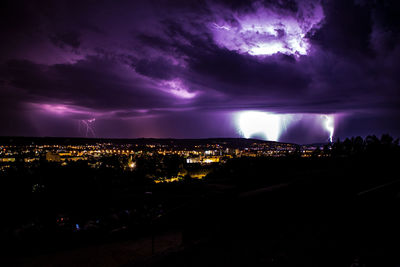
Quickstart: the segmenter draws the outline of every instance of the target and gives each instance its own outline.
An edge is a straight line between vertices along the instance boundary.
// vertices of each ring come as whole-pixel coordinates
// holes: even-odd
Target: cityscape
[[[0,146],[0,170],[4,171],[22,164],[28,168],[34,168],[43,161],[57,163],[62,167],[78,161],[96,169],[107,167],[115,168],[116,166],[108,165],[106,159],[115,158],[119,163],[118,167],[132,171],[136,169],[138,161],[152,160],[157,161],[157,171],[146,176],[156,183],[181,181],[187,176],[198,179],[204,178],[211,170],[214,164],[225,164],[229,159],[245,157],[285,157],[297,153],[302,157],[317,156],[322,156],[329,151],[329,144],[321,145],[298,145],[286,143],[269,142],[253,139],[219,139],[191,140],[175,139],[165,140],[150,139],[124,140],[130,142],[125,144],[123,140],[110,140],[106,142],[100,142],[94,139],[69,139],[66,143],[64,139],[37,138],[32,140],[21,138],[1,138],[9,144]],[[170,158],[175,158],[180,163],[174,174],[164,171],[169,168],[163,163]],[[61,141],[65,145],[54,144]]]
[[[118,265],[128,262],[135,264],[177,264],[182,257],[199,258],[199,253],[207,255],[199,263],[211,259],[224,263],[234,248],[227,244],[231,242],[248,253],[254,253],[254,249],[279,241],[289,246],[294,245],[290,239],[270,236],[278,229],[280,234],[287,235],[288,227],[307,227],[322,219],[329,228],[329,235],[337,226],[344,236],[330,237],[338,246],[331,250],[324,245],[317,248],[320,253],[351,253],[354,244],[364,243],[366,251],[374,247],[376,240],[397,238],[400,233],[395,225],[397,221],[387,209],[397,207],[400,182],[394,174],[400,154],[399,140],[387,134],[381,136],[355,137],[331,143],[304,145],[238,138],[182,139],[117,139],[1,137],[0,169],[3,203],[13,203],[4,206],[3,213],[9,219],[2,222],[1,238],[8,244],[8,256],[3,259],[4,264],[31,265],[58,265],[61,259],[66,265],[85,264],[90,258],[95,264]],[[267,250],[263,256],[252,255],[251,263],[257,260],[285,262],[298,260],[297,248],[281,248],[276,252]],[[370,226],[384,223],[388,232],[379,237],[362,236],[366,228],[373,235],[377,234]],[[126,249],[123,244],[128,244],[130,252],[116,259],[107,254],[109,250],[118,251]],[[315,233],[302,229],[301,233],[316,239],[325,238],[319,230]],[[212,256],[209,246],[217,246],[223,252]],[[291,221],[292,216],[306,216],[305,221]],[[369,218],[370,213],[380,215],[383,221]],[[242,242],[250,238],[250,247],[242,248]],[[238,262],[250,261],[237,253]],[[74,254],[84,252],[86,256],[81,258]],[[349,216],[353,223],[342,223]],[[154,256],[164,254],[156,263]],[[99,252],[86,251],[86,247],[95,249]],[[333,264],[346,260],[339,257]],[[351,245],[342,247],[342,241]],[[306,239],[304,244],[312,245]],[[275,253],[284,253],[284,259],[280,255]],[[319,223],[312,227],[320,227]]]
[[[299,145],[287,143],[270,142],[254,139],[235,139],[231,138],[221,139],[188,140],[180,139],[152,139],[124,140],[130,142],[125,144],[123,140],[112,140],[106,141],[91,139],[72,139],[64,140],[60,138],[23,138],[12,138],[8,139],[3,137],[3,143],[0,147],[0,162],[2,162],[1,171],[13,167],[18,161],[28,166],[34,165],[41,161],[56,162],[65,167],[71,162],[81,161],[86,163],[93,168],[99,168],[102,164],[101,159],[109,157],[117,157],[125,167],[132,170],[136,168],[136,160],[144,158],[156,158],[162,161],[163,157],[177,156],[187,165],[193,164],[208,165],[214,163],[225,163],[228,159],[244,157],[282,157],[297,153],[304,157],[312,157],[317,149],[321,152],[318,156],[323,156],[322,150],[329,150],[329,144]],[[58,141],[65,144],[54,144]]]

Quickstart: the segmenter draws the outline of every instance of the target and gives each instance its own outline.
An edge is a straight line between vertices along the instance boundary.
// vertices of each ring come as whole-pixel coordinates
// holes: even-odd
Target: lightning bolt
[[[82,129],[85,133],[85,137],[90,137],[88,136],[95,137],[96,137],[95,129],[95,125],[95,121],[96,121],[94,117],[93,119],[84,120],[80,120],[79,122],[79,126],[80,132]]]
[[[213,26],[218,29],[223,29],[229,31],[230,29],[230,27],[225,25],[223,25],[221,26],[216,23],[213,23]]]
[[[329,141],[331,142],[333,141],[334,127],[334,116],[332,115],[322,115],[322,117],[324,120],[324,125],[325,129],[329,132]]]

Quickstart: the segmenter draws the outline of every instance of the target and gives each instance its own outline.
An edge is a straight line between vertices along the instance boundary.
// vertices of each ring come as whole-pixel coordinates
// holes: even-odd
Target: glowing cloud
[[[280,141],[279,139],[284,132],[292,132],[299,129],[304,134],[309,136],[310,140],[314,137],[320,138],[326,135],[327,131],[329,134],[329,141],[332,142],[334,133],[335,119],[341,115],[333,114],[328,115],[324,114],[305,114],[301,113],[293,114],[276,114],[260,111],[242,111],[235,113],[235,119],[238,131],[244,138],[250,138],[258,134],[262,134],[266,140],[273,141]]]
[[[218,23],[214,22],[210,24],[210,29],[214,40],[216,44],[227,49],[256,56],[264,56],[279,53],[298,56],[307,54],[310,46],[309,42],[306,36],[319,26],[324,17],[323,10],[319,1],[309,1],[309,3],[298,3],[298,11],[296,12],[270,7],[269,8],[257,2],[253,6],[252,12],[242,13],[236,12],[222,18],[216,17]]]
[[[51,103],[28,103],[28,106],[32,107],[36,110],[50,114],[62,117],[83,117],[85,118],[94,116],[99,117],[107,113],[96,112],[86,108],[78,106],[72,105],[61,104]]]
[[[244,112],[240,112],[238,116],[238,123],[239,129],[245,138],[249,138],[253,135],[257,133],[263,133],[266,139],[272,141],[278,141],[281,131],[282,125],[282,121],[280,115],[274,114],[270,114],[265,112],[251,111],[246,111]]]
[[[75,110],[68,106],[60,104],[33,104],[36,106],[40,107],[41,109],[46,111],[50,113],[60,114],[69,113],[74,113],[75,111]]]
[[[194,98],[197,94],[197,92],[189,92],[184,85],[180,79],[173,79],[175,80],[166,81],[162,83],[162,87],[165,88],[165,91],[176,96],[177,97],[185,99],[190,99]]]

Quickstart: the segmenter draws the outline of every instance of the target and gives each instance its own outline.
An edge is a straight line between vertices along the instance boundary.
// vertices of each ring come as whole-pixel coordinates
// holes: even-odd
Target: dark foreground
[[[336,191],[334,183],[317,186],[301,181],[243,193],[225,193],[192,205],[181,218],[184,222],[166,226],[160,221],[152,243],[152,235],[128,240],[116,240],[98,244],[91,244],[59,251],[14,258],[5,264],[19,266],[400,266],[400,246],[398,241],[400,237],[399,200],[400,184],[396,182],[361,195],[355,194],[343,195],[343,191]]]

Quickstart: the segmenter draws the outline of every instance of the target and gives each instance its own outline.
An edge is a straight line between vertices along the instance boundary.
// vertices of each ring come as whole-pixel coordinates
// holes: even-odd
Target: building
[[[46,160],[50,162],[61,162],[61,157],[58,153],[54,153],[49,151],[49,152],[46,153]]]

